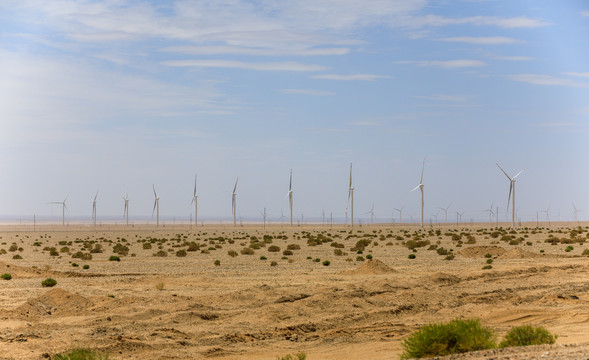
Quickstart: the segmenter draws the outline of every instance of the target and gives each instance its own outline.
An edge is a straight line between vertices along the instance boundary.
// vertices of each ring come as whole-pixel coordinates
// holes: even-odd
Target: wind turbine
[[[542,211],[544,214],[545,212],[547,219],[549,227],[550,225],[550,220],[549,213],[550,205],[547,209]]]
[[[405,206],[403,206],[399,209],[400,208],[395,208],[393,209],[399,212],[399,224],[403,223],[402,222],[402,212]]]
[[[370,214],[371,216],[371,224],[373,224],[374,216],[374,204],[373,204],[370,211],[369,211],[365,214]]]
[[[289,199],[290,219],[290,224],[292,228],[293,224],[293,200],[292,181],[292,169],[290,169],[290,175],[289,190],[287,194],[287,195]]]
[[[236,225],[236,190],[238,182],[238,178],[237,177],[236,181],[232,194],[232,211],[234,224],[234,228]]]
[[[128,193],[124,198],[123,196],[124,204],[124,213],[126,220],[126,224],[128,227],[128,202],[129,204]]]
[[[157,195],[154,185],[152,184],[154,195],[155,200],[154,205],[154,207],[152,213],[152,218],[157,207],[156,225],[157,226],[159,226],[159,202],[160,198]]]
[[[494,215],[493,208],[492,210],[494,203],[493,201],[489,209],[486,209],[481,212],[488,212],[489,214],[489,223],[492,223],[492,216]]]
[[[193,196],[191,204],[194,204],[195,208],[194,218],[195,222],[195,227],[197,227],[197,202],[198,198],[196,189],[197,181],[197,175],[195,175],[194,188]]]
[[[67,198],[69,197],[69,193],[62,202],[49,202],[49,204],[61,204],[62,206],[62,226],[66,225],[65,224],[65,210],[67,209],[66,204]]]
[[[412,192],[418,189],[420,189],[421,193],[421,226],[423,229],[424,223],[424,193],[423,176],[425,161],[425,157],[423,161],[421,176],[420,179],[420,183],[413,189],[410,191]]]
[[[457,225],[458,227],[459,223],[462,223],[462,216],[463,216],[465,212],[460,213],[457,211],[456,210],[457,220]]]
[[[96,221],[97,215],[96,210],[96,203],[98,192],[98,190],[94,198],[93,203],[92,217],[93,217],[94,226],[96,226]]]
[[[512,178],[502,169],[498,163],[495,163],[510,181],[510,188],[509,192],[507,210],[505,211],[508,211],[509,207],[509,201],[511,197],[512,203],[512,226],[515,227],[515,210],[516,212],[515,205],[515,188],[516,178],[526,169],[523,169]],[[512,191],[513,193],[513,198],[512,195]]]
[[[580,213],[582,210],[577,209],[574,204],[573,202],[572,205],[574,209],[573,216],[575,221],[578,223],[578,219],[577,215],[579,211]]]
[[[447,219],[448,209],[450,208],[451,204],[451,203],[445,208],[439,207],[439,209],[443,210],[445,214],[445,223],[447,223]]]
[[[351,225],[353,228],[354,222],[353,210],[354,206],[353,203],[354,199],[353,197],[354,187],[352,187],[352,162],[350,165],[350,176],[349,180],[348,199],[348,203],[350,204],[351,216]],[[346,207],[346,211],[347,213],[347,209]]]

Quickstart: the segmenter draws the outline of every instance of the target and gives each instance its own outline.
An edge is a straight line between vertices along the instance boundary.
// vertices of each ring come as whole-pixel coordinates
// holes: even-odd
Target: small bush
[[[112,255],[112,257],[111,255],[108,259],[108,261],[120,261],[120,257]]]
[[[229,252],[228,250],[228,255],[232,257],[234,257],[238,256],[238,253],[234,250],[230,250]]]
[[[298,353],[293,355],[289,354],[285,356],[279,357],[277,357],[277,360],[306,360],[306,354],[302,353]]]
[[[484,270],[492,269],[492,265],[486,265],[481,268]]]
[[[280,251],[280,247],[275,245],[271,245],[273,246],[268,247],[268,251],[271,252],[278,252]]]
[[[253,255],[255,251],[254,250],[254,249],[246,247],[239,251],[243,255]]]
[[[271,266],[276,266],[279,264],[275,261],[272,261],[270,265]]]
[[[86,270],[90,268],[90,266],[86,264],[85,266],[84,264],[82,268]]]
[[[404,350],[401,359],[443,356],[453,354],[493,348],[496,346],[495,340],[496,336],[492,330],[481,325],[478,319],[463,320],[457,319],[445,324],[432,324],[424,326],[403,341],[402,346]]]
[[[268,259],[264,256],[262,256],[261,255],[260,260],[266,260]]]
[[[168,256],[167,252],[163,250],[159,250],[159,251],[153,254],[153,256],[158,257],[166,257]]]
[[[366,259],[371,260],[373,259],[373,256],[371,254],[367,254],[369,255],[366,255]]]
[[[565,248],[565,252],[569,252],[575,249],[574,248],[573,246],[568,246]]]
[[[165,284],[163,283],[157,283],[155,286],[155,288],[159,291],[160,291],[164,290],[165,286]]]
[[[44,280],[41,283],[43,287],[52,287],[56,285],[57,283],[58,282],[54,279],[52,278],[48,278]]]
[[[330,265],[330,261],[329,260],[325,260],[321,263],[325,266],[329,266]]]
[[[179,250],[176,252],[176,256],[179,257],[186,257],[187,255],[187,254],[186,250]]]
[[[1,275],[0,278],[1,278],[5,280],[11,280],[12,278],[11,274],[7,273],[5,273]]]
[[[522,326],[514,327],[506,334],[499,346],[501,347],[522,346],[546,344],[554,344],[556,337],[543,327],[533,327],[529,325],[524,325]]]
[[[18,260],[23,259],[21,255],[17,254],[16,254],[11,258]]]
[[[57,354],[52,357],[52,360],[108,360],[109,358],[108,354],[104,354],[88,349],[83,348],[79,348],[70,351],[69,353],[61,354]]]
[[[215,260],[214,265],[216,266],[220,266],[221,264],[220,260]]]
[[[72,265],[71,263],[72,267],[76,267],[80,266],[76,263],[72,263]]]
[[[285,256],[291,256],[293,255],[293,251],[289,250],[284,250],[282,254]]]
[[[416,255],[414,254],[409,254],[408,257],[408,259],[415,259],[416,257]]]

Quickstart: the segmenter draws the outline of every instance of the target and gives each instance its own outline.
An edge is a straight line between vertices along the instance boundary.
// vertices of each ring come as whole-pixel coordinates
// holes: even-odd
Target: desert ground
[[[533,223],[512,229],[506,224],[437,225],[423,229],[413,225],[320,226],[252,225],[242,226],[163,226],[42,226],[0,227],[0,273],[11,273],[12,280],[0,280],[0,359],[40,359],[81,346],[105,351],[114,359],[271,359],[303,351],[309,359],[399,359],[403,339],[423,325],[460,318],[478,318],[502,336],[514,325],[542,326],[558,336],[556,344],[514,349],[491,350],[449,357],[463,359],[589,358],[589,224],[554,223],[549,227]],[[55,287],[43,287],[40,282],[49,277],[58,281]],[[108,261],[114,254],[121,261]]]

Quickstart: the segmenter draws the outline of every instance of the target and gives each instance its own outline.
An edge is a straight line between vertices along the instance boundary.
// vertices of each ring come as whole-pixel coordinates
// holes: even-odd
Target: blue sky
[[[238,176],[238,212],[244,217],[258,217],[265,207],[273,219],[287,213],[288,169],[293,168],[295,217],[320,217],[322,212],[345,218],[349,164],[354,163],[355,217],[370,218],[366,213],[374,205],[375,218],[388,221],[402,205],[405,216],[419,217],[419,193],[408,193],[418,183],[422,159],[426,158],[425,173],[426,221],[444,213],[438,208],[452,204],[448,213],[465,212],[464,219],[487,219],[482,211],[494,203],[504,220],[509,184],[494,162],[498,162],[512,175],[525,168],[517,184],[517,213],[522,220],[534,219],[537,211],[549,209],[551,219],[572,219],[573,201],[582,219],[589,217],[589,146],[589,3],[582,1],[476,1],[376,0],[254,1],[232,0],[150,2],[146,1],[21,1],[0,2],[0,205],[0,216],[60,216],[60,208],[46,203],[61,200],[68,194],[68,216],[91,218],[93,196],[98,189],[98,216],[122,216],[124,194],[129,193],[131,216],[151,216],[153,202],[152,183],[159,192],[161,217],[189,218],[194,177],[198,173],[199,216],[210,218],[230,217],[232,187]]]

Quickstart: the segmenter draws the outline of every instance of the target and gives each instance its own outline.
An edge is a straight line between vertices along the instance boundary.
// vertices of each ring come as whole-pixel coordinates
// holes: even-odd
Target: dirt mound
[[[543,255],[538,253],[538,254],[527,251],[520,248],[516,248],[508,251],[503,254],[502,254],[497,258],[504,259],[517,259],[530,258],[534,258],[543,257]]]
[[[483,258],[486,254],[490,254],[493,256],[500,256],[508,252],[504,248],[496,246],[475,246],[466,248],[459,252],[460,255],[467,258]]]
[[[345,271],[344,274],[353,275],[357,274],[366,275],[377,275],[382,274],[395,273],[396,271],[379,260],[366,260],[363,264],[356,268],[351,270]]]
[[[447,285],[459,283],[462,280],[458,277],[447,273],[440,272],[437,272],[431,276],[431,280],[432,279],[434,283],[443,284],[449,284]]]
[[[16,309],[16,313],[26,317],[32,316],[53,315],[66,315],[68,316],[82,313],[87,311],[87,309],[94,303],[83,296],[71,293],[59,288],[55,288],[48,291],[40,297],[27,300],[27,302]]]

